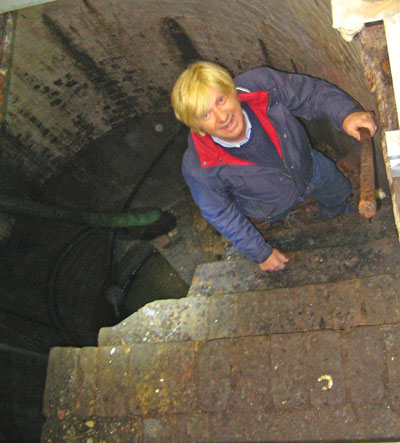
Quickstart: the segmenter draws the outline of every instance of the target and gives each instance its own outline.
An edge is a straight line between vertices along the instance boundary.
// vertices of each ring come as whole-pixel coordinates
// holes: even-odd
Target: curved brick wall
[[[345,43],[331,26],[330,0],[270,0],[239,0],[233,3],[220,0],[185,1],[161,0],[95,0],[59,0],[55,2],[19,11],[6,121],[3,130],[3,162],[23,180],[39,183],[51,175],[65,158],[81,149],[89,140],[94,139],[137,116],[150,112],[161,112],[169,109],[169,92],[176,77],[191,60],[201,58],[217,61],[223,64],[235,74],[252,67],[266,65],[293,72],[306,73],[329,80],[349,92],[367,108],[373,107],[356,43]]]

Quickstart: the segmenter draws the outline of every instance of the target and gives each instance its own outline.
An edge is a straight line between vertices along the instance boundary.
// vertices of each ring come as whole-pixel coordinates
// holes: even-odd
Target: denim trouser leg
[[[313,176],[310,183],[307,187],[303,198],[312,197],[316,199],[319,203],[321,211],[325,218],[330,219],[343,214],[351,213],[353,209],[348,200],[351,190],[351,184],[337,168],[334,162],[316,150],[312,150],[312,154],[314,161],[314,165]]]

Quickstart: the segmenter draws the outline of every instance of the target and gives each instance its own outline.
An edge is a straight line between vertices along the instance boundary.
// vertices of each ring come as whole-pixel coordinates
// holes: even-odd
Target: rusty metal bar
[[[11,63],[13,42],[16,18],[15,13],[9,12],[0,15],[0,124],[4,121],[6,112],[7,92],[9,80],[9,74]]]
[[[372,218],[376,213],[375,185],[374,168],[373,148],[371,140],[371,134],[367,128],[360,128],[359,130],[361,138],[360,169],[360,198],[358,206],[359,213],[366,218]]]

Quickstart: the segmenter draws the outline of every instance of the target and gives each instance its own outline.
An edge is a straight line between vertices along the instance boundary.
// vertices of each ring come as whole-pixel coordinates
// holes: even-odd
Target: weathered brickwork
[[[176,77],[189,62],[201,58],[214,60],[223,64],[235,74],[256,66],[267,65],[293,72],[306,73],[329,80],[347,91],[368,108],[373,107],[356,43],[346,44],[331,26],[330,5],[329,0],[307,1],[274,0],[267,3],[260,0],[235,2],[235,7],[221,0],[206,0],[202,2],[163,0],[109,2],[105,0],[59,0],[59,1],[19,11],[5,131],[22,148],[16,166],[39,182],[54,172],[63,160],[111,129],[123,125],[134,117],[149,112],[161,112],[169,109],[169,93]]]

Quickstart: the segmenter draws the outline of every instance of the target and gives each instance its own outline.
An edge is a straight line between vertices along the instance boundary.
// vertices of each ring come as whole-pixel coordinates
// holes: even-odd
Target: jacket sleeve
[[[338,130],[343,130],[343,122],[346,117],[353,112],[362,111],[362,108],[345,93],[335,86],[323,80],[305,75],[284,73],[267,67],[252,69],[235,78],[236,84],[254,91],[259,90],[265,90],[270,93],[272,100],[281,102],[296,116],[308,119],[315,118],[320,118],[329,120]]]
[[[195,201],[199,207],[204,218],[209,222],[224,236],[249,257],[258,263],[261,263],[267,259],[272,252],[272,248],[256,228],[239,210],[228,190],[221,185],[206,183],[190,174],[187,168],[183,165],[183,174]]]

